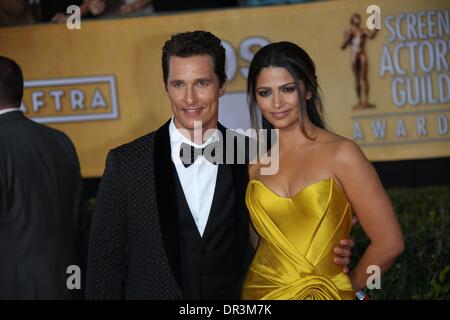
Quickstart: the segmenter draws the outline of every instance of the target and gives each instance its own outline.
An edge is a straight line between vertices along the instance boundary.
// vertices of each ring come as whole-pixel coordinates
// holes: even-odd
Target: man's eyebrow
[[[212,82],[212,79],[210,78],[205,77],[207,78],[200,78],[193,80],[196,82],[203,81]]]
[[[185,82],[183,80],[179,79],[173,79],[175,80],[170,80],[169,83],[171,84],[179,82]]]
[[[197,78],[192,81],[196,82],[203,81],[212,82],[213,80],[213,79],[206,77],[204,78]],[[170,83],[181,82],[185,82],[185,80],[179,79],[173,79],[168,82]]]

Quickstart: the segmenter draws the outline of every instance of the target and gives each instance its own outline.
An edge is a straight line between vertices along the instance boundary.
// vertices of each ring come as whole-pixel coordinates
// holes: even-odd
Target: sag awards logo
[[[25,88],[23,102],[21,108],[30,118],[39,123],[59,123],[98,120],[118,119],[118,107],[116,85],[115,77],[111,75],[106,76],[99,76],[68,78],[24,81]]]
[[[378,100],[384,97],[386,105],[376,106],[369,102],[369,85],[368,78],[369,66],[376,65],[373,61],[369,65],[366,50],[367,41],[380,36],[377,29],[370,30],[361,27],[361,16],[356,13],[351,16],[351,27],[347,31],[342,50],[351,44],[351,67],[356,83],[357,102],[353,107],[353,138],[362,146],[373,146],[385,144],[422,143],[450,140],[448,120],[450,113],[449,105],[450,97],[449,57],[450,47],[450,23],[448,10],[433,10],[390,15],[384,18],[383,35],[387,35],[378,64],[379,76],[385,81],[389,81],[390,93],[386,94],[376,89]]]

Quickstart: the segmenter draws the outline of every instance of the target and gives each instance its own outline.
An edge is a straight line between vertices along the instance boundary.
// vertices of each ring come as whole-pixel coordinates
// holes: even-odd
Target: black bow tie
[[[215,165],[217,164],[215,160],[211,158],[215,157],[215,148],[210,144],[206,146],[203,148],[197,148],[193,146],[186,143],[182,143],[180,147],[180,158],[182,162],[185,167],[186,168],[193,164],[197,159],[200,155],[204,156],[206,160]],[[212,150],[205,155],[204,152],[208,149],[213,148]]]

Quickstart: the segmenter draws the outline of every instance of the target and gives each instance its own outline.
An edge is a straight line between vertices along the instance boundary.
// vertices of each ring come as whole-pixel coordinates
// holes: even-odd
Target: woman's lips
[[[292,110],[285,110],[287,111],[277,112],[271,112],[271,114],[274,118],[278,119],[282,119],[288,115],[288,113]]]

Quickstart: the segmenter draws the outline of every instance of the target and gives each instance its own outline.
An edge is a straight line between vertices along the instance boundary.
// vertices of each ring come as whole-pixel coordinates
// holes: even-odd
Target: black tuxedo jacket
[[[86,293],[87,299],[183,299],[180,243],[180,225],[176,191],[176,170],[172,161],[169,134],[169,121],[158,130],[110,151],[107,158],[105,171],[97,196],[90,236]],[[228,296],[215,296],[211,287],[211,296],[205,297],[210,299],[227,298],[238,298],[241,282],[246,272],[252,253],[248,232],[249,223],[247,210],[245,204],[245,192],[248,181],[247,165],[243,164],[237,165],[219,164],[219,166],[229,166],[234,186],[233,220],[232,248],[226,258],[233,262],[231,280],[234,292]],[[214,279],[214,274],[209,274],[210,279]],[[226,261],[215,261],[218,265]],[[218,127],[224,133],[225,127]],[[214,273],[214,267],[209,270]],[[207,224],[205,234],[209,228]],[[221,183],[217,180],[216,185]],[[211,212],[210,217],[215,214]]]
[[[81,197],[81,180],[78,160],[74,146],[66,135],[58,131],[36,123],[28,119],[19,110],[0,115],[0,299],[63,299],[72,297],[77,290],[71,291],[67,289],[66,281],[69,276],[66,272],[68,266],[77,264],[74,243],[75,215],[78,211]]]

